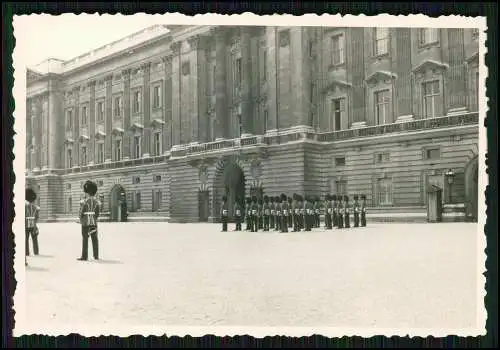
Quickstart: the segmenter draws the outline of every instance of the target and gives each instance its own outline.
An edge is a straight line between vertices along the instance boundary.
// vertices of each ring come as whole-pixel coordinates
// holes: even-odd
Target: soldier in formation
[[[82,228],[82,252],[81,256],[78,260],[84,261],[88,260],[88,238],[91,237],[93,252],[93,256],[95,260],[99,260],[98,237],[98,226],[97,224],[100,212],[100,207],[101,205],[99,201],[94,198],[97,192],[97,185],[91,181],[87,181],[84,185],[84,192],[87,198],[86,198],[81,206],[79,215]]]
[[[295,192],[291,197],[283,193],[279,196],[272,196],[264,195],[262,200],[254,196],[246,198],[246,205],[242,206],[238,198],[235,204],[235,213],[236,231],[241,231],[241,224],[244,219],[247,223],[247,231],[256,232],[260,230],[269,231],[273,229],[280,232],[288,232],[291,228],[294,232],[307,231],[321,227],[321,216],[324,215],[324,228],[328,230],[336,228],[366,227],[366,195],[352,195],[353,201],[351,206],[348,195],[325,195],[323,200],[317,196],[301,196]],[[223,231],[227,229],[227,219],[224,227],[224,217],[221,212],[223,219]],[[226,196],[223,200],[223,208],[227,208]],[[353,219],[350,218],[353,213]]]

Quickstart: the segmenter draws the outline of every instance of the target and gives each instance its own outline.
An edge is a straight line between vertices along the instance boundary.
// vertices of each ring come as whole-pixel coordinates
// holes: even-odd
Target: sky
[[[18,17],[14,20],[14,34],[16,38],[16,45],[27,67],[33,66],[49,58],[56,58],[67,60],[132,34],[155,24],[168,24],[165,18],[159,15],[154,16],[142,15],[127,16],[119,15],[83,15],[65,14],[60,16],[40,15],[34,15]]]

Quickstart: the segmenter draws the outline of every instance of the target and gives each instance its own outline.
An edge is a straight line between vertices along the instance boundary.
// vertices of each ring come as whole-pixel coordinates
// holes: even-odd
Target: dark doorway
[[[209,216],[209,191],[199,191],[199,221],[202,222],[208,222]]]
[[[244,174],[242,170],[238,165],[233,163],[234,164],[229,164],[224,173],[224,181],[222,195],[225,195],[227,197],[228,205],[229,219],[234,221],[234,206],[238,197],[241,205],[245,197],[245,178]],[[222,201],[222,197],[217,200]],[[216,214],[220,217],[220,212]]]
[[[116,222],[125,221],[127,216],[126,195],[124,188],[118,184],[111,189],[110,194],[110,198],[109,202],[110,206],[110,221]]]

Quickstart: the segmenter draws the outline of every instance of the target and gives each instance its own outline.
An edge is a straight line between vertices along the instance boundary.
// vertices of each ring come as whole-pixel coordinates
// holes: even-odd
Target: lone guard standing
[[[240,202],[241,198],[237,197],[234,209],[235,209],[235,222],[236,224],[235,231],[241,231],[242,229],[243,211]]]
[[[359,207],[358,197],[359,199],[358,195],[354,195],[353,197],[354,201],[353,205],[354,215],[354,227],[359,227],[360,205]]]
[[[97,222],[100,214],[100,202],[94,198],[97,191],[97,185],[91,181],[86,181],[84,185],[84,192],[87,196],[80,209],[80,220],[82,227],[82,252],[81,257],[77,259],[83,261],[88,260],[88,238],[91,237],[93,252],[93,256],[95,260],[99,259]]]
[[[25,245],[25,265],[27,265],[27,258],[30,254],[29,243],[30,236],[33,242],[33,246],[34,254],[37,255],[39,254],[38,238],[38,231],[37,224],[39,217],[39,212],[40,208],[34,204],[37,196],[34,190],[28,187],[25,192],[25,197],[26,201],[25,206],[25,236],[26,240]]]
[[[332,206],[331,199],[332,196],[328,194],[328,195],[325,196],[325,209],[326,207],[325,214],[325,228],[328,229],[332,229],[332,216],[333,210]]]
[[[270,228],[274,228],[275,226],[275,203],[274,196],[271,196],[270,199]]]
[[[269,202],[269,198],[266,194],[264,197],[263,214],[264,221],[263,228],[264,231],[269,231],[270,225],[271,208]]]
[[[227,198],[228,197],[224,196],[222,198],[221,213],[220,211],[222,226],[222,232],[227,232],[228,224],[228,209]]]
[[[341,195],[337,197],[338,199],[338,211],[337,222],[339,230],[344,228],[344,208],[343,197],[345,197]]]
[[[344,227],[346,228],[350,228],[350,209],[349,200],[349,196],[346,195],[344,198],[345,204],[345,210],[344,223]]]
[[[366,227],[366,195],[362,194],[364,195],[361,195],[361,203],[360,207],[361,215],[361,227]]]

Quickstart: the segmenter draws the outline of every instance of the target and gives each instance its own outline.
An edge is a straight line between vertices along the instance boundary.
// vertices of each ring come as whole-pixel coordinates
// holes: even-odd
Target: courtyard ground
[[[368,227],[345,230],[279,233],[275,232],[220,232],[220,226],[215,224],[117,223],[100,223],[100,261],[79,262],[81,243],[80,226],[75,223],[40,224],[40,257],[28,257],[29,265],[26,269],[26,316],[29,321],[29,328],[47,334],[51,328],[72,325],[92,324],[96,327],[112,324],[143,325],[240,326],[320,326],[350,328],[467,328],[476,326],[478,281],[476,225],[468,223],[418,224],[373,224]]]

